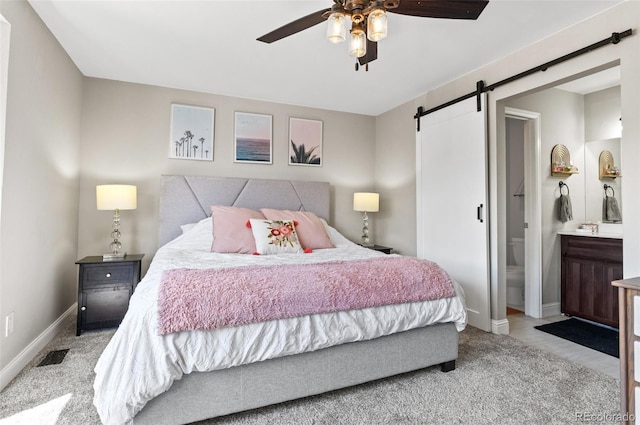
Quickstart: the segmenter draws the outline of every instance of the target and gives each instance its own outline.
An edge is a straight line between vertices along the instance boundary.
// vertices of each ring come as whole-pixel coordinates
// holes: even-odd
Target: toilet
[[[513,237],[510,244],[514,260],[516,264],[514,265],[507,265],[507,305],[520,307],[524,306],[525,266],[525,251],[524,238]]]

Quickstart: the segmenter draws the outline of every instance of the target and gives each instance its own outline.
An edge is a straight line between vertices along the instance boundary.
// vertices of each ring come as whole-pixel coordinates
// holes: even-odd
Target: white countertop
[[[578,236],[600,238],[623,239],[623,234],[619,233],[615,233],[599,232],[597,233],[585,232],[574,230],[569,231],[560,231],[557,233],[561,235]]]

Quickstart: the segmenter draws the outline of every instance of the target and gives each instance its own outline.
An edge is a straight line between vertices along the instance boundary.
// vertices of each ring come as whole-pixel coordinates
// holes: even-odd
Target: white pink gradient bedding
[[[159,335],[188,330],[207,330],[280,319],[299,317],[310,314],[326,313],[451,297],[456,294],[448,274],[435,263],[411,257],[385,257],[361,260],[324,262],[317,264],[294,264],[228,268],[224,269],[178,269],[168,270],[163,273],[158,297]]]
[[[370,339],[436,323],[453,322],[460,332],[465,327],[467,319],[462,289],[455,281],[454,286],[458,295],[454,297],[328,313],[314,314],[294,318],[268,321],[207,331],[185,331],[158,336],[158,294],[162,273],[166,270],[183,268],[202,269],[281,264],[313,264],[331,261],[375,259],[387,258],[384,254],[358,246],[329,226],[327,230],[335,249],[316,249],[310,254],[285,254],[257,256],[242,254],[223,254],[211,252],[212,238],[211,219],[203,221],[157,251],[149,269],[131,297],[129,309],[122,323],[105,349],[95,367],[94,403],[103,424],[131,424],[134,416],[153,398],[166,391],[185,374],[195,371],[211,371],[269,359],[311,351],[345,343]]]

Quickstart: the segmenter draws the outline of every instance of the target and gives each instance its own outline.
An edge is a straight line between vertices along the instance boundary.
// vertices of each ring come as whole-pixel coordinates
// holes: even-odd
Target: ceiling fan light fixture
[[[387,25],[388,13],[427,18],[437,18],[471,20],[476,20],[491,0],[333,0],[331,7],[322,9],[297,19],[256,39],[267,44],[292,35],[328,20],[326,35],[328,40],[333,43],[339,43],[346,40],[347,22],[351,20],[348,48],[351,55],[356,57],[356,71],[359,66],[366,66],[378,58],[378,42],[388,36]]]
[[[327,22],[327,40],[335,44],[339,43],[344,42],[346,38],[347,20],[344,14],[340,12],[334,12],[329,15]]]
[[[377,42],[387,37],[387,15],[383,7],[379,7],[372,10],[369,14],[367,20],[367,35],[368,39],[372,41]]]
[[[366,53],[367,42],[367,38],[362,24],[353,24],[350,33],[349,54],[357,58],[364,56]]]

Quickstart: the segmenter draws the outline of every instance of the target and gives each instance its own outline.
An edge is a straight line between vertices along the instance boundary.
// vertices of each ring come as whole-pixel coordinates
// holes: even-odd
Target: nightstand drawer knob
[[[84,305],[82,308],[81,306],[81,311],[86,311],[86,307]]]
[[[111,273],[107,273],[106,276],[108,278],[112,277],[111,276]]]

